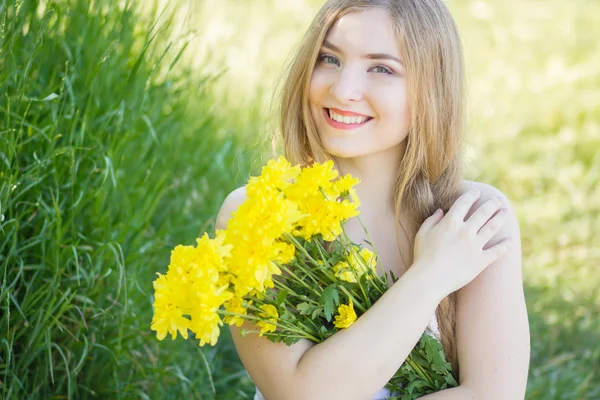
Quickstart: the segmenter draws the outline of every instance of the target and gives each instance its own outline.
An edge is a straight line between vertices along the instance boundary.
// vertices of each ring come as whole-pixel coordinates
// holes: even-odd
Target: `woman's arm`
[[[443,390],[435,393],[424,396],[418,398],[418,400],[477,400],[482,398],[477,396],[474,390],[465,386],[459,386],[454,388],[450,389]]]
[[[504,256],[491,264],[477,277],[458,291],[456,331],[460,370],[461,386],[473,392],[474,397],[459,397],[462,398],[480,400],[515,400],[524,399],[526,388],[530,356],[530,334],[522,280],[521,241],[518,221],[514,211],[506,197],[497,189],[491,186],[475,182],[469,182],[464,190],[477,189],[483,194],[474,205],[471,212],[488,199],[498,196],[504,197],[505,206],[509,212],[505,224],[485,247],[490,247],[509,237],[515,243]],[[429,400],[450,400],[456,398],[450,389],[421,398]]]
[[[505,207],[509,210],[507,221],[501,229],[485,247],[490,247],[507,238],[511,238],[515,244],[505,255],[490,265],[476,278],[458,291],[457,320],[456,329],[461,381],[459,387],[442,391],[421,397],[418,400],[520,400],[525,398],[530,355],[530,335],[522,281],[520,233],[518,222],[515,213],[506,197],[494,187],[476,182],[467,182],[464,190],[477,189],[483,194],[474,205],[467,217],[488,199],[499,196],[504,198]]]

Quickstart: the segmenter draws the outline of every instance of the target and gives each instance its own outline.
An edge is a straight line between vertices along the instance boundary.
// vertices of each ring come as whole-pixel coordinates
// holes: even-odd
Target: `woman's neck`
[[[396,148],[391,150],[395,150],[382,153],[378,153],[360,157],[337,159],[341,174],[351,174],[352,176],[360,179],[360,183],[355,187],[358,196],[361,202],[360,211],[367,216],[393,215],[395,206],[394,201],[394,193],[396,189],[396,179],[402,155],[401,151]]]

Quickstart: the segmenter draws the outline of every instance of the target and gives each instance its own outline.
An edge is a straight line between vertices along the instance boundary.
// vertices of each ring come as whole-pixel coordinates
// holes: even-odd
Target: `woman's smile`
[[[337,129],[355,129],[363,126],[374,118],[367,116],[355,113],[345,112],[344,115],[339,111],[337,112],[332,109],[323,108],[323,114],[325,119],[329,125]]]

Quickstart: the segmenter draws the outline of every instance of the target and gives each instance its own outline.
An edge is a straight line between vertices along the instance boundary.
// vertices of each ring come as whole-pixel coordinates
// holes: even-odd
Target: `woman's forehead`
[[[367,10],[353,11],[342,16],[332,25],[327,34],[323,43],[325,45],[332,44],[340,50],[344,52],[353,52],[365,54],[370,53],[394,53],[399,56],[400,44],[390,16],[387,10],[380,8],[372,8]]]

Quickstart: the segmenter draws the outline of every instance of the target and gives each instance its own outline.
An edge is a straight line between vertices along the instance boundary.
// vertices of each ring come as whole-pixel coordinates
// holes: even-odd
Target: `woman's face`
[[[342,158],[358,157],[386,151],[398,151],[410,128],[406,90],[406,77],[400,54],[400,48],[387,11],[375,8],[362,12],[352,12],[339,19],[330,29],[320,50],[319,56],[311,77],[308,100],[311,114],[324,147],[330,154]]]

